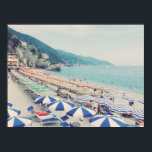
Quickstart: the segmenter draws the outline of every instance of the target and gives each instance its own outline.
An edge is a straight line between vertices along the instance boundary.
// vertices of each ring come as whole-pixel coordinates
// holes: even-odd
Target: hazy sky
[[[133,66],[144,66],[144,25],[9,25],[9,27],[15,30],[32,36],[38,39],[56,49],[61,49],[73,53],[77,55],[89,56],[97,58],[97,59],[106,60],[116,65]]]

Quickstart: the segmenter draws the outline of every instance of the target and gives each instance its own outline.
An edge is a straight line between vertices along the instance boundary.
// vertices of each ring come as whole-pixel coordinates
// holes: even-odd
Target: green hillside
[[[30,49],[33,49],[33,54],[40,55],[42,53],[46,53],[49,57],[51,65],[52,64],[60,63],[68,65],[78,64],[87,65],[89,64],[94,65],[113,65],[110,62],[101,60],[98,60],[94,58],[90,57],[86,57],[75,55],[71,53],[61,50],[57,50],[51,47],[39,40],[31,36],[24,34],[21,33],[14,30],[10,28],[8,28],[8,32],[9,31],[14,35],[20,39],[20,40],[28,43],[28,46],[30,46]]]

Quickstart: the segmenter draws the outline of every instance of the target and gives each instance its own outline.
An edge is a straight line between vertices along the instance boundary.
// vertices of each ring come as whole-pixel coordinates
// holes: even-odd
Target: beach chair
[[[61,116],[60,123],[61,121],[60,126],[65,127],[81,127],[82,124],[81,123],[76,121],[77,122],[71,122],[73,123],[69,122],[68,124],[67,120],[68,120],[71,118],[67,115],[66,115],[62,117]],[[83,123],[83,122],[82,121],[82,123]]]
[[[30,94],[35,94],[32,90],[28,89],[25,89],[24,92]]]
[[[75,123],[70,123],[70,126],[73,127],[81,127],[81,124],[78,122],[73,122]]]
[[[53,115],[50,111],[47,111],[37,112],[32,109],[35,109],[31,106],[27,108],[28,111],[32,113],[32,114],[38,118],[38,121],[42,122],[41,123],[41,125],[51,123],[55,123],[59,121],[59,119],[55,116],[57,115]]]
[[[130,113],[122,113],[122,116],[128,118],[132,118],[134,116]]]
[[[41,123],[41,125],[53,123],[55,123],[59,122],[59,120],[55,115],[51,114],[44,116],[37,116],[39,119]]]
[[[33,106],[31,106],[27,108],[28,111],[32,113],[32,114],[36,112],[36,113],[40,113],[43,112],[44,115],[48,115],[52,112],[49,110],[45,111],[37,112],[35,111]]]
[[[60,118],[62,119],[60,120],[65,121],[69,119],[70,118],[66,115]]]
[[[107,109],[105,109],[103,110],[107,113],[104,114],[109,115],[114,115],[111,113],[112,112]]]
[[[59,126],[64,127],[71,127],[71,125],[66,122],[64,122],[59,124],[61,125]]]
[[[8,107],[12,107],[13,105],[14,104],[8,103]]]
[[[35,94],[30,94],[30,98],[31,97],[33,102],[35,103],[35,100],[40,97],[39,95]]]
[[[31,106],[26,109],[33,115],[37,117],[38,115],[41,116],[47,115],[51,114],[51,111],[46,111],[36,112],[33,107],[34,106]]]

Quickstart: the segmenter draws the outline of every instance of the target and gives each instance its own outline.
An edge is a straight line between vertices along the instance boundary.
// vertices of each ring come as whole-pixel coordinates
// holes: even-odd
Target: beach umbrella
[[[20,115],[21,111],[15,109],[9,108],[8,107],[7,116],[8,114],[8,119],[11,118],[15,117]]]
[[[144,119],[144,110],[140,109],[133,109],[132,112],[133,116],[134,116],[139,119]]]
[[[79,100],[86,101],[95,100],[97,98],[87,95],[81,95],[83,96],[78,96],[77,99]]]
[[[36,99],[35,102],[36,103],[46,104],[50,104],[50,103],[58,101],[58,98],[50,96],[43,96],[41,97]]]
[[[132,113],[132,108],[129,106],[124,105],[120,104],[112,104],[114,105],[110,105],[110,108],[115,111],[120,113],[124,113],[129,112],[127,113]]]
[[[54,102],[47,105],[48,109],[48,110],[52,111],[52,110],[56,111],[60,111],[60,118],[61,116],[61,111],[68,111],[75,105],[73,103],[62,100],[60,101]]]
[[[120,108],[124,106],[125,105],[119,104],[113,103],[115,104],[111,104],[109,107],[113,110],[115,111]]]
[[[93,101],[102,105],[110,106],[110,105],[114,104],[112,101],[105,98],[100,98]]]
[[[73,103],[67,101],[61,100],[62,101],[53,102],[47,105],[48,108],[51,112],[51,110],[60,111],[67,111],[71,109],[74,105]]]
[[[8,107],[12,107],[13,105],[10,103],[8,103]]]
[[[137,102],[140,102],[138,103],[144,104],[144,100],[137,100]]]
[[[124,96],[120,97],[131,102],[136,102],[138,100],[132,97],[126,96]]]
[[[103,95],[109,98],[119,98],[121,96],[117,94],[107,93]]]
[[[72,108],[69,112],[68,110],[67,115],[74,117],[81,118],[91,117],[92,116],[96,114],[97,113],[93,110],[89,108],[83,107],[76,107]]]
[[[90,119],[89,118],[89,122],[90,122],[92,126],[97,127],[126,127],[126,125],[124,121],[120,118],[116,116],[112,116],[106,115],[102,116],[104,115],[98,115],[94,117]]]
[[[24,127],[28,125],[32,125],[32,118],[22,117],[12,117],[14,118],[10,118],[8,121],[8,127]]]

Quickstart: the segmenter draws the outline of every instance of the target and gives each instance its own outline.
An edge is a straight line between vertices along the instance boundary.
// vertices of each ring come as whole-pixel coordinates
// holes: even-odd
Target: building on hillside
[[[16,54],[14,53],[10,53],[12,54],[8,54],[8,65],[7,63],[8,67],[8,70],[14,69],[18,69],[19,67],[19,62]]]
[[[24,47],[27,47],[27,43],[22,41],[21,42]]]

